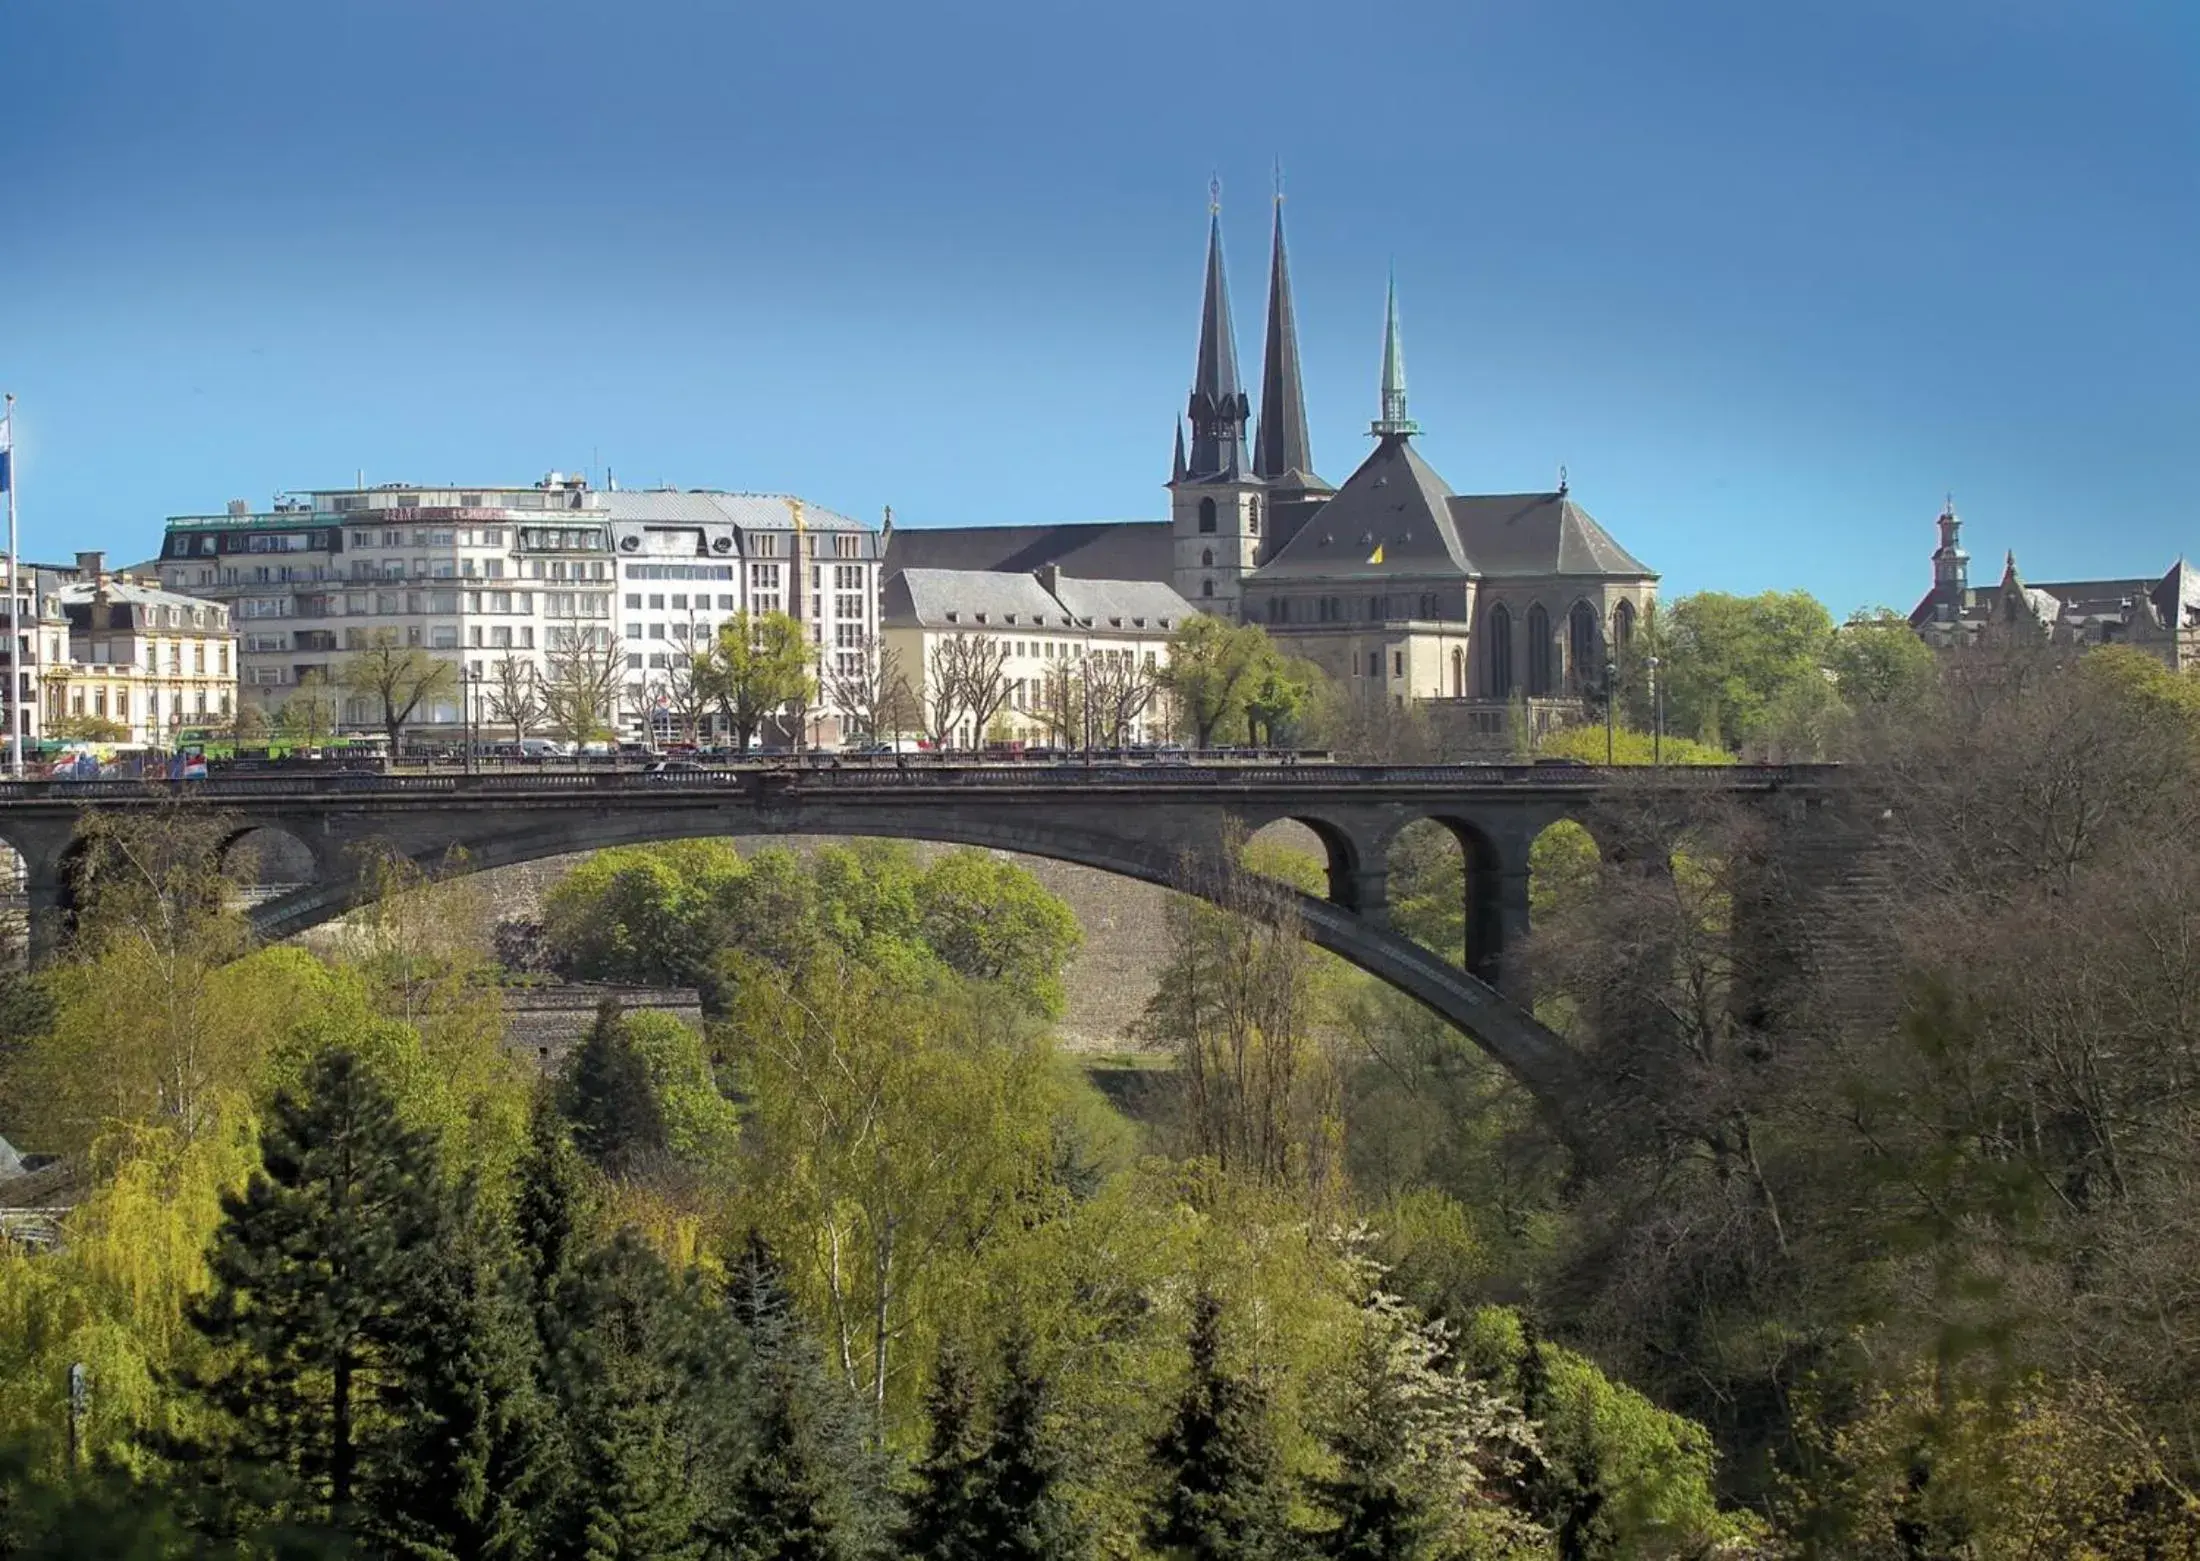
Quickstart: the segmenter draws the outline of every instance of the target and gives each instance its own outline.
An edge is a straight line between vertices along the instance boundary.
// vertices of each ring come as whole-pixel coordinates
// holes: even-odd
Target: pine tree
[[[1616,1541],[1607,1516],[1601,1466],[1588,1425],[1572,1426],[1572,1436],[1559,1437],[1554,1413],[1559,1407],[1550,1389],[1547,1359],[1532,1324],[1523,1319],[1523,1350],[1516,1377],[1522,1415],[1543,1427],[1544,1435],[1539,1450],[1523,1461],[1522,1480],[1524,1504],[1535,1519],[1550,1528],[1556,1538],[1558,1561],[1593,1561],[1611,1554]]]
[[[537,1306],[548,1305],[575,1258],[583,1206],[582,1167],[571,1133],[548,1090],[536,1093],[530,1116],[528,1148],[519,1165],[513,1215],[515,1243],[529,1291]]]
[[[973,1472],[972,1504],[978,1554],[1002,1561],[1055,1561],[1089,1554],[1089,1536],[1067,1503],[1060,1462],[1046,1424],[1047,1382],[1029,1360],[1028,1345],[1012,1339],[1004,1352],[1000,1384],[993,1407],[993,1430]]]
[[[560,1423],[560,1460],[557,1496],[546,1503],[542,1554],[556,1561],[610,1561],[631,1556],[674,1557],[705,1554],[706,1536],[736,1534],[725,1473],[744,1461],[751,1409],[740,1382],[738,1341],[719,1310],[699,1294],[693,1278],[678,1278],[639,1236],[627,1231],[574,1263],[553,1292],[547,1327],[555,1342],[549,1374]]]
[[[755,1444],[733,1487],[737,1529],[735,1553],[748,1561],[833,1561],[863,1553],[867,1488],[876,1486],[846,1410],[845,1393],[828,1380],[799,1321],[780,1266],[762,1236],[752,1230],[734,1264],[727,1291],[727,1308],[747,1341],[757,1403]]]
[[[262,1133],[262,1170],[241,1195],[228,1195],[209,1262],[215,1286],[192,1319],[217,1352],[218,1368],[192,1385],[223,1417],[215,1468],[240,1505],[252,1506],[271,1478],[289,1491],[283,1505],[298,1519],[399,1543],[412,1554],[492,1556],[503,1521],[485,1472],[498,1439],[487,1360],[495,1321],[477,1303],[484,1282],[469,1240],[470,1198],[444,1183],[433,1138],[404,1124],[389,1093],[348,1050],[332,1050],[312,1060],[299,1093],[278,1095]]]
[[[900,1536],[900,1551],[912,1561],[982,1561],[985,1555],[976,1525],[972,1487],[979,1448],[976,1386],[958,1351],[943,1344],[926,1400],[931,1432],[926,1452],[915,1468],[917,1487],[911,1496]]]
[[[1148,1523],[1149,1542],[1156,1550],[1191,1561],[1268,1561],[1301,1553],[1288,1517],[1288,1498],[1268,1420],[1266,1399],[1254,1383],[1226,1371],[1222,1362],[1221,1305],[1204,1291],[1195,1300],[1189,1341],[1193,1374],[1171,1424],[1155,1444],[1154,1455],[1167,1483],[1158,1508]]]
[[[645,1171],[661,1163],[669,1152],[669,1130],[663,1107],[648,1073],[646,1062],[624,1033],[617,1001],[607,997],[601,1004],[587,1040],[569,1065],[563,1110],[572,1124],[575,1145],[594,1163],[609,1174],[623,1176]]]

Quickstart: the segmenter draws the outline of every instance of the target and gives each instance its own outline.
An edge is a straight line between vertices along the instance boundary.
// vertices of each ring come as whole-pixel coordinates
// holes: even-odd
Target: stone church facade
[[[1455,494],[1414,447],[1395,284],[1387,297],[1378,418],[1369,427],[1375,447],[1340,487],[1316,474],[1308,433],[1280,201],[1274,224],[1260,405],[1249,451],[1253,406],[1240,384],[1217,212],[1211,212],[1199,343],[1187,413],[1178,426],[1170,488],[1174,587],[1194,607],[1260,624],[1285,647],[1371,698],[1442,702],[1464,712],[1472,729],[1494,737],[1523,700],[1538,727],[1562,723],[1602,696],[1608,666],[1623,663],[1635,630],[1654,604],[1658,579],[1577,503],[1566,485],[1539,493]]]

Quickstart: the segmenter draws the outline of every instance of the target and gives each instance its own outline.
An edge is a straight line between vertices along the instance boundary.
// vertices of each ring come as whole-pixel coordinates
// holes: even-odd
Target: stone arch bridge
[[[183,795],[235,817],[240,834],[269,829],[292,837],[312,859],[313,877],[252,908],[260,933],[282,938],[342,914],[362,899],[361,848],[395,850],[433,873],[457,858],[469,872],[607,846],[709,836],[879,836],[970,845],[1050,857],[1194,892],[1226,865],[1226,841],[1284,819],[1309,827],[1327,851],[1327,894],[1299,897],[1305,934],[1315,943],[1413,997],[1466,1033],[1546,1104],[1562,1110],[1573,1087],[1568,1048],[1527,1011],[1515,955],[1530,926],[1529,853],[1537,834],[1563,818],[1598,827],[1599,808],[1620,792],[1686,801],[1714,794],[1774,812],[1783,834],[1807,839],[1838,812],[1839,775],[1824,767],[1627,770],[1552,766],[924,765],[746,768],[652,775],[622,770],[236,776],[201,782],[0,782],[0,837],[23,858],[34,958],[51,954],[69,918],[73,841],[83,811],[158,809]],[[1406,825],[1436,819],[1460,840],[1466,865],[1465,967],[1439,957],[1391,929],[1386,879],[1389,848]],[[1600,837],[1608,856],[1625,847]]]

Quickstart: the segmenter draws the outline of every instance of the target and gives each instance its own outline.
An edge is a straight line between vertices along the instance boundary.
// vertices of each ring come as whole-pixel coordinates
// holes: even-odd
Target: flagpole
[[[0,427],[5,427],[6,437],[0,448],[5,454],[7,521],[8,611],[7,660],[7,704],[11,729],[9,736],[9,775],[19,780],[23,773],[23,719],[21,707],[20,638],[19,613],[20,591],[15,460],[12,447],[14,394],[6,393],[4,418],[0,418]]]

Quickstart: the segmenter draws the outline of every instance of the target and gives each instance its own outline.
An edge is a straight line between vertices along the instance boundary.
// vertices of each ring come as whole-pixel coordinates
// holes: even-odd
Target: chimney
[[[1051,596],[1057,593],[1060,570],[1058,564],[1050,563],[1041,566],[1035,573],[1037,580],[1045,591]]]
[[[248,501],[240,498],[234,498],[226,502],[226,513],[232,517],[245,517],[251,515],[251,507]]]
[[[99,589],[104,590],[107,584],[107,574],[104,551],[79,551],[75,554],[76,568],[79,575],[87,578]]]

